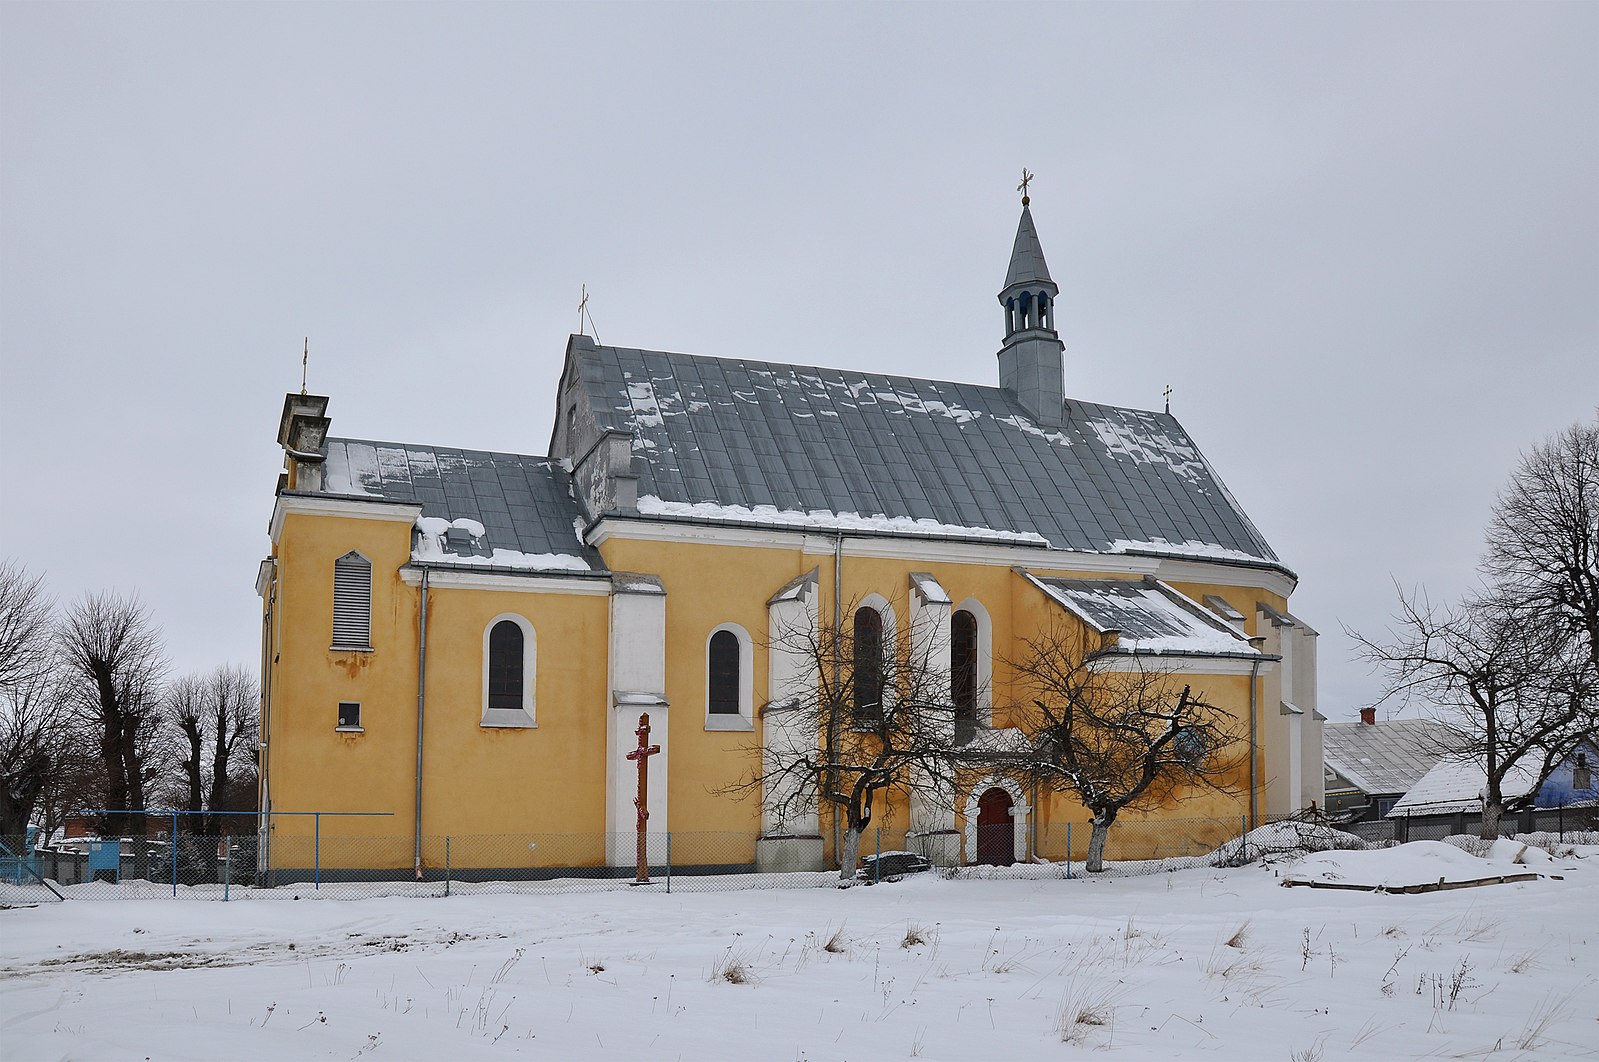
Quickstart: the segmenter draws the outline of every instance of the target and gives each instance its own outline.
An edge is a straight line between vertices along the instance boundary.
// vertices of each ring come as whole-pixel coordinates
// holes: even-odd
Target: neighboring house
[[[824,368],[601,345],[584,334],[568,338],[547,457],[329,437],[328,397],[288,394],[278,432],[285,455],[257,585],[264,609],[261,793],[264,866],[308,867],[319,827],[322,865],[348,857],[330,839],[376,835],[352,868],[423,873],[443,864],[448,835],[454,866],[502,870],[633,865],[636,769],[627,761],[642,712],[650,714],[649,829],[672,832],[674,863],[800,867],[833,861],[832,808],[813,801],[784,817],[773,799],[739,800],[718,791],[819,738],[781,705],[819,680],[813,666],[781,645],[782,632],[845,623],[858,653],[928,631],[929,665],[949,673],[956,737],[986,749],[1014,739],[1004,705],[1018,695],[1009,664],[1052,622],[1084,623],[1111,650],[1104,666],[1168,668],[1244,721],[1256,750],[1227,795],[1205,791],[1165,815],[1287,815],[1323,800],[1314,631],[1288,612],[1296,582],[1174,416],[1067,398],[1053,283],[1025,199],[1004,286],[997,386],[871,373],[870,351],[818,351],[857,367]],[[941,861],[1026,859],[1038,829],[1088,819],[1074,799],[1024,791],[998,768],[965,779],[957,792],[881,800],[872,817],[885,842]],[[891,313],[914,312],[915,300],[896,287],[881,293]],[[976,841],[978,827],[1009,824],[1011,845]],[[386,819],[310,818],[309,811],[380,812]],[[973,352],[972,374],[987,374],[985,352]]]
[[[1324,726],[1324,748],[1326,813],[1335,821],[1347,823],[1379,820],[1442,758],[1437,746],[1443,730],[1439,723],[1425,719],[1400,719],[1377,721],[1374,707],[1361,709],[1359,722],[1329,723]]]
[[[1599,786],[1594,769],[1599,750],[1593,739],[1583,739],[1572,748],[1540,786],[1536,775],[1540,762],[1531,758],[1518,762],[1504,778],[1500,789],[1509,809],[1547,810],[1568,807],[1592,807],[1599,798]],[[1397,802],[1386,816],[1391,819],[1405,818],[1416,820],[1430,817],[1481,813],[1481,795],[1487,779],[1481,763],[1451,756],[1443,758]]]

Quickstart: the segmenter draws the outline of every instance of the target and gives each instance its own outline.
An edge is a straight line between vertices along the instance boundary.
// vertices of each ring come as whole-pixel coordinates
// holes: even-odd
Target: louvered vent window
[[[352,551],[335,561],[334,582],[333,636],[332,647],[336,649],[370,649],[372,578],[372,567],[369,561],[358,553]]]

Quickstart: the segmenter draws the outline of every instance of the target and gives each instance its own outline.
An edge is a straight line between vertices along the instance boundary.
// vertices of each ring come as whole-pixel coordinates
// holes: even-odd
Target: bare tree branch
[[[1230,790],[1241,759],[1238,721],[1147,658],[1102,647],[1100,636],[1082,624],[1059,616],[1045,631],[1025,641],[1021,657],[1013,662],[1021,702],[1011,714],[1030,738],[1030,747],[1016,756],[1013,769],[1052,790],[1074,793],[1093,816],[1087,870],[1101,871],[1107,833],[1121,811],[1168,804],[1210,789]]]

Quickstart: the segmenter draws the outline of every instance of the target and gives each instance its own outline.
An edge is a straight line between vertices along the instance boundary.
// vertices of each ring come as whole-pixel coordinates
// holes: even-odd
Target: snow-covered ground
[[[1324,852],[1299,861],[1115,879],[945,879],[928,874],[872,888],[666,893],[655,891],[226,903],[162,900],[63,903],[0,911],[0,1053],[7,1059],[412,1059],[524,1057],[546,1059],[1052,1059],[1093,1050],[1127,1058],[1342,1059],[1599,1057],[1599,847],[1513,864],[1519,845],[1497,846],[1483,859],[1427,842],[1387,850]],[[1411,895],[1281,886],[1285,876],[1347,884],[1471,879],[1508,873],[1538,873],[1537,880]]]

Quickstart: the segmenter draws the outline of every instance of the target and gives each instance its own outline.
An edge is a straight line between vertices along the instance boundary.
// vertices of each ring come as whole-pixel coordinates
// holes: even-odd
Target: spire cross
[[[1165,411],[1168,415],[1170,412],[1170,397],[1173,392],[1172,388],[1168,383],[1163,390],[1163,395],[1165,399]]]
[[[637,762],[638,773],[637,794],[634,802],[637,812],[636,884],[649,882],[646,824],[649,817],[647,806],[647,769],[648,757],[662,752],[660,746],[649,744],[650,727],[648,713],[641,713],[638,728],[634,731],[640,743],[634,750],[626,754],[626,759]]]
[[[301,394],[305,396],[308,392],[307,387],[308,359],[308,337],[305,337],[302,356],[302,387]]]
[[[586,283],[582,287],[582,293],[580,302],[578,306],[579,317],[580,335],[587,335],[584,326],[584,321],[588,299],[588,295],[586,289]]]
[[[1035,175],[1033,174],[1024,167],[1021,182],[1016,189],[1022,193],[1022,202],[1024,206],[1029,205],[1028,186],[1035,179]]]

